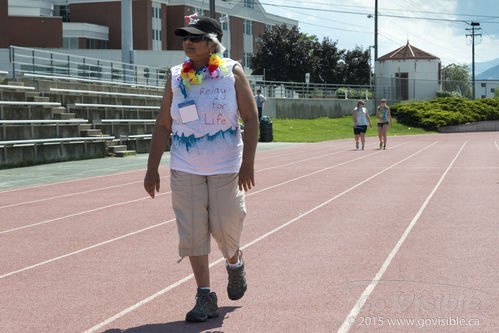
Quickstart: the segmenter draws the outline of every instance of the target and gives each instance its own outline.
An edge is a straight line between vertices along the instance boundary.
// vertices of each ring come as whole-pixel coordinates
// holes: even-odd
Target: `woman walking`
[[[228,58],[221,59],[224,48],[221,44],[223,32],[218,20],[205,17],[191,18],[187,26],[175,30],[175,34],[182,38],[187,61],[172,68],[171,79],[167,80],[159,115],[154,128],[144,188],[153,199],[160,186],[158,167],[171,133],[173,142],[170,151],[170,181],[172,206],[176,216],[179,239],[179,257],[189,257],[197,286],[195,307],[185,315],[187,321],[201,322],[218,316],[217,295],[211,291],[208,255],[210,251],[210,234],[215,239],[226,261],[228,276],[227,292],[230,299],[237,300],[243,296],[247,288],[240,242],[243,223],[246,213],[244,192],[255,186],[254,173],[254,161],[258,130],[258,114],[252,91],[240,64]],[[243,141],[238,121],[241,116],[245,128]]]
[[[387,138],[387,134],[388,126],[392,127],[392,119],[390,109],[386,104],[386,99],[381,99],[380,105],[377,109],[376,113],[378,130],[378,135],[380,143],[379,145],[379,149],[386,149]]]
[[[365,148],[365,135],[367,128],[368,123],[372,129],[372,125],[368,110],[364,106],[365,104],[363,100],[359,100],[356,107],[353,112],[354,131],[354,135],[356,146],[356,150],[360,149],[359,148],[359,136],[362,144],[362,150],[366,149]]]

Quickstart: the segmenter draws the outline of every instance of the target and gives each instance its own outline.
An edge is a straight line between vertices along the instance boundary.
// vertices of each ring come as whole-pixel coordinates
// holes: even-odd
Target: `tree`
[[[345,50],[338,49],[337,45],[337,41],[333,42],[328,38],[324,38],[322,43],[318,44],[318,49],[314,53],[316,58],[317,66],[316,64],[317,71],[310,76],[315,79],[314,82],[327,83],[343,83],[343,71],[339,63],[343,56],[344,56]]]
[[[363,51],[360,47],[356,47],[353,51],[346,51],[343,58],[345,62],[344,71],[344,84],[353,84],[360,85],[369,84],[369,81],[371,73],[369,62],[370,57],[369,53],[369,49]]]
[[[494,98],[499,98],[499,87],[497,88],[495,88],[494,91]]]
[[[265,79],[275,81],[286,81],[303,82],[305,79],[305,73],[311,73],[315,72],[314,52],[317,48],[318,42],[316,37],[300,33],[297,27],[293,27],[289,29],[284,25],[274,25],[272,29],[264,32],[261,36],[261,40],[258,44],[258,51],[251,59],[251,66],[254,74],[262,76],[265,68]]]
[[[443,87],[443,91],[457,92],[468,99],[472,97],[472,86],[470,80],[469,68],[468,65],[460,65],[452,64],[442,69]]]

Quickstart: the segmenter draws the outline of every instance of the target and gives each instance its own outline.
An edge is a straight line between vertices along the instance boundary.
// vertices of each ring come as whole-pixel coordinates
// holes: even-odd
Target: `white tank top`
[[[172,124],[172,139],[170,169],[202,175],[209,175],[227,173],[238,173],[241,164],[243,146],[239,123],[239,114],[235,89],[235,81],[232,69],[237,62],[224,57],[226,72],[223,78],[209,79],[205,78],[200,85],[192,85],[186,89],[187,99],[183,95],[179,85],[179,78],[182,65],[177,65],[171,69],[172,77],[172,91],[173,95],[171,108]],[[195,101],[199,119],[182,124],[178,104],[187,101]]]
[[[363,107],[364,108],[360,108],[356,107],[355,110],[357,111],[356,115],[357,117],[356,122],[358,126],[365,126],[368,124],[366,115],[367,113],[367,109]]]

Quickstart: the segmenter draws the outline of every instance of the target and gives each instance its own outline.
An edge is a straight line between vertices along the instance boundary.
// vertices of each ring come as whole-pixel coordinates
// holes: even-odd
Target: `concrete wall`
[[[357,100],[315,99],[294,99],[268,98],[264,105],[263,115],[273,118],[282,118],[311,119],[322,117],[336,118],[340,117],[353,115],[353,110],[357,105]],[[375,114],[374,101],[370,100],[364,102],[370,114]]]
[[[458,125],[441,127],[438,130],[439,132],[444,133],[449,133],[472,132],[482,132],[495,131],[499,131],[499,121],[480,121],[482,122],[477,122]]]
[[[105,141],[99,142],[77,143],[52,144],[38,145],[37,146],[31,145],[12,147],[4,147],[0,148],[0,168],[5,168],[19,166],[24,166],[45,163],[58,162],[70,160],[97,158],[101,158],[105,156]]]

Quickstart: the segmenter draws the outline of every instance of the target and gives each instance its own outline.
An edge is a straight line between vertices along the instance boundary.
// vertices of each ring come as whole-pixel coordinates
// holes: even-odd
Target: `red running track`
[[[460,332],[495,332],[499,326],[498,259],[499,133],[391,137],[388,151],[378,151],[376,139],[368,139],[367,151],[352,151],[352,140],[333,141],[258,152],[256,164],[256,187],[247,194],[247,215],[242,240],[247,269],[248,290],[243,300],[232,302],[226,296],[226,274],[221,255],[214,243],[210,260],[212,264],[212,289],[217,292],[222,317],[199,324],[184,323],[185,314],[194,304],[195,284],[187,261],[177,264],[177,234],[170,202],[168,168],[162,167],[162,193],[154,200],[147,198],[142,188],[143,170],[0,192],[0,332],[259,332],[416,332],[427,331]]]

